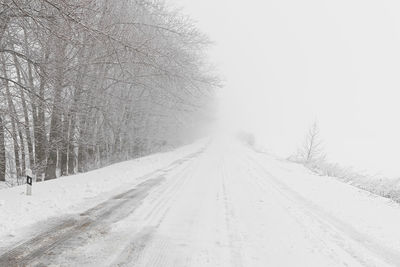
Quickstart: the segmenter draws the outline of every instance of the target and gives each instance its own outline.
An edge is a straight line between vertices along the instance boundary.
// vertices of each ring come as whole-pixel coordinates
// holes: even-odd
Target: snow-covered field
[[[0,223],[4,222],[3,235],[10,231],[17,237],[25,236],[28,242],[19,244],[9,252],[9,248],[0,249],[0,264],[17,262],[33,266],[142,266],[360,266],[400,266],[400,206],[390,200],[374,195],[332,178],[316,176],[300,165],[277,160],[268,154],[256,152],[235,141],[223,140],[214,140],[203,152],[204,142],[169,153],[155,155],[139,160],[122,163],[89,173],[37,185],[32,198],[22,195],[23,187],[0,191],[0,197],[3,201],[0,210]],[[28,239],[28,232],[20,232],[20,228],[40,219],[45,226],[49,222],[42,220],[59,214],[59,224],[56,219],[49,221],[53,227],[47,230],[43,226],[38,238]],[[25,223],[17,222],[15,227],[11,222],[29,218]]]

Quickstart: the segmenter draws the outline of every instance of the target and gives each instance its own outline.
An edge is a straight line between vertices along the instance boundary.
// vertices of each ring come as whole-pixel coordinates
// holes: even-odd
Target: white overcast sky
[[[210,57],[226,81],[222,94],[221,114],[224,121],[255,132],[259,140],[280,156],[287,156],[296,151],[296,147],[302,142],[306,130],[314,120],[318,120],[328,157],[331,161],[353,166],[373,172],[378,171],[391,176],[400,176],[400,0],[263,0],[169,0],[197,21],[198,26],[216,43],[210,52]]]

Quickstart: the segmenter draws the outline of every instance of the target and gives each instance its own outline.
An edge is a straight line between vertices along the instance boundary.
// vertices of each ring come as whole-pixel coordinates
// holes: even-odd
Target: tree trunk
[[[61,95],[63,87],[64,66],[65,54],[66,43],[62,40],[56,37],[56,53],[57,57],[56,66],[56,77],[54,91],[54,96],[52,112],[51,117],[49,139],[49,153],[47,159],[46,172],[45,176],[45,180],[56,179],[57,161],[57,156],[58,152],[61,147],[62,140],[61,131],[62,127],[61,118]]]
[[[21,175],[23,178],[26,174],[26,156],[25,151],[24,138],[22,132],[22,131],[19,127],[18,130],[20,140],[21,158]]]
[[[24,90],[20,87],[20,95],[23,113],[24,115],[24,127],[27,144],[28,152],[29,168],[32,169],[34,168],[34,161],[33,148],[31,134],[29,118],[27,106],[25,96]],[[20,69],[20,65],[16,56],[14,54],[14,59],[17,76],[18,81],[21,85],[22,84],[21,79]],[[33,85],[33,80],[32,78],[32,83],[29,85],[32,91],[34,90]],[[30,72],[31,72],[31,68],[29,65],[29,68]],[[31,73],[30,74],[31,77]]]
[[[16,178],[19,179],[21,176],[21,170],[19,152],[18,136],[17,127],[18,127],[17,123],[17,115],[15,111],[15,109],[11,96],[10,89],[8,83],[8,81],[5,81],[4,83],[6,91],[6,95],[8,104],[8,109],[11,120],[12,131],[11,132],[11,136],[13,140],[13,144],[14,150]],[[3,63],[3,74],[6,79],[7,77],[7,70],[5,64],[6,63]]]
[[[49,142],[49,153],[47,159],[46,171],[45,176],[45,180],[56,179],[57,159],[57,154],[59,146],[61,140],[60,133],[61,129],[60,110],[61,86],[61,82],[57,84],[57,89],[55,89],[55,93],[53,106],[50,125]]]
[[[75,111],[72,111],[70,125],[69,124],[68,143],[68,174],[74,174],[75,170],[75,162],[76,158],[75,153],[75,144],[74,146],[75,139],[74,139],[76,123],[76,115]]]
[[[0,117],[0,181],[3,181],[4,183],[6,176],[6,156],[5,151],[6,153],[5,144],[5,137],[3,119],[1,115]]]
[[[63,134],[62,142],[62,146],[60,150],[61,160],[60,165],[61,171],[61,175],[64,176],[68,175],[68,159],[69,139],[69,131],[70,121],[69,114],[67,115],[64,114],[64,119],[62,125],[62,136]]]
[[[47,44],[43,57],[43,63],[40,67],[40,83],[38,97],[32,95],[32,113],[34,129],[35,151],[35,168],[36,176],[42,178],[45,169],[46,159],[47,141],[45,123],[45,112],[46,108],[44,100],[45,98],[45,87],[47,82],[46,77],[45,65],[48,61],[50,52],[49,49],[49,44]],[[32,73],[31,66],[29,63],[29,75],[30,83],[33,89],[33,78]]]

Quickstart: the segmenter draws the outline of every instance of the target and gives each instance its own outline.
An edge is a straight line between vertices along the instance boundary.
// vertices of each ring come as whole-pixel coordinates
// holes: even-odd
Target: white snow
[[[25,196],[26,185],[0,190],[0,240],[4,241],[18,235],[22,228],[47,219],[54,216],[65,215],[69,213],[79,213],[107,199],[111,196],[130,189],[140,182],[139,178],[147,174],[156,170],[167,166],[176,160],[195,152],[205,145],[206,140],[201,140],[195,144],[184,147],[171,152],[161,153],[120,163],[85,173],[71,176],[63,177],[53,180],[33,184],[33,196]]]
[[[56,253],[47,254],[48,263],[64,266],[174,266],[334,266],[400,266],[400,206],[392,201],[372,194],[330,177],[316,176],[300,165],[278,160],[268,154],[256,152],[234,141],[226,140],[215,140],[204,152],[184,163],[173,167],[164,172],[165,181],[152,188],[144,199],[129,216],[112,223],[98,233],[93,228],[86,241],[78,246],[65,245]],[[200,148],[203,143],[169,153],[152,156],[139,160],[122,163],[87,174],[47,183],[37,186],[32,199],[19,194],[23,188],[0,191],[3,203],[0,207],[0,222],[6,221],[8,228],[17,231],[17,227],[12,227],[3,212],[7,212],[15,220],[25,218],[24,207],[28,207],[27,212],[33,216],[30,208],[36,209],[42,218],[55,215],[54,211],[61,213],[82,210],[100,199],[105,199],[115,193],[116,181],[125,183],[119,190],[128,190],[136,185],[138,176],[165,165]],[[62,184],[64,189],[54,189],[57,184]],[[68,204],[58,203],[63,198]],[[58,194],[60,199],[53,200]],[[85,200],[88,195],[93,198]],[[64,182],[72,178],[72,182]]]

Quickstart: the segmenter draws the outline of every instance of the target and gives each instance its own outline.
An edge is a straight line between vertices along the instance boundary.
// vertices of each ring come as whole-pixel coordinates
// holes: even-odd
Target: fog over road
[[[7,251],[0,258],[0,266],[193,266],[400,266],[400,232],[397,228],[400,222],[400,206],[383,198],[377,197],[331,178],[312,175],[300,166],[275,159],[267,154],[255,151],[237,142],[221,142],[213,141],[205,148],[181,159],[164,168],[142,177],[143,182],[83,213],[59,219],[59,223],[38,236]]]

